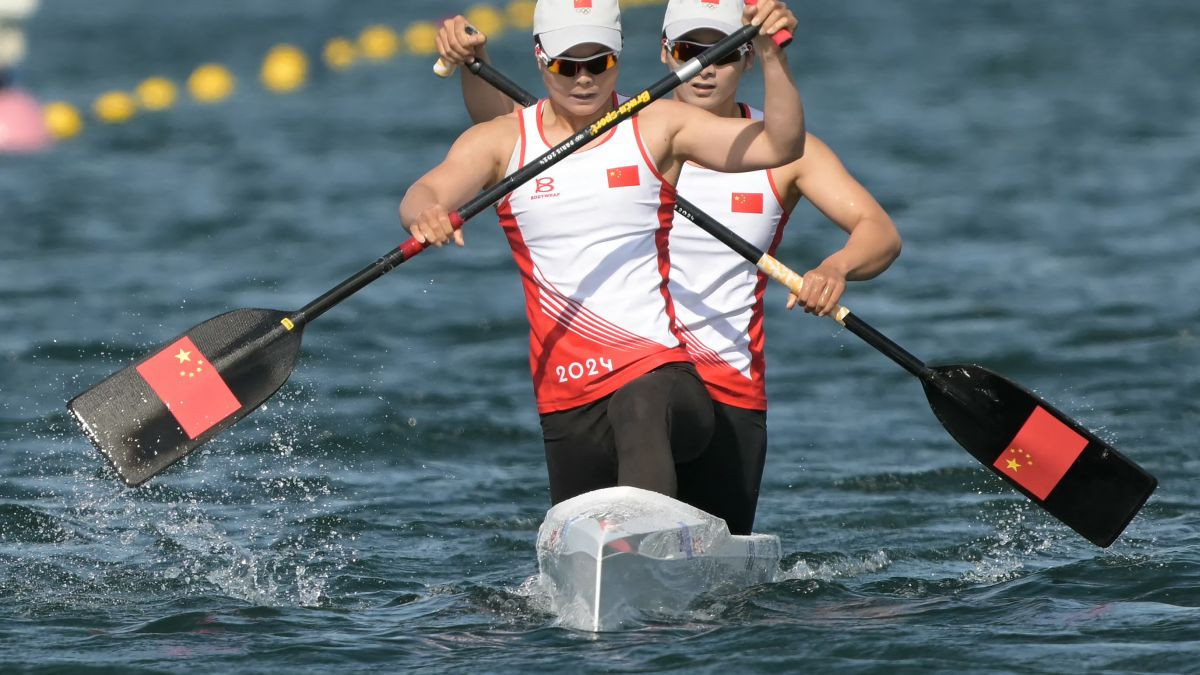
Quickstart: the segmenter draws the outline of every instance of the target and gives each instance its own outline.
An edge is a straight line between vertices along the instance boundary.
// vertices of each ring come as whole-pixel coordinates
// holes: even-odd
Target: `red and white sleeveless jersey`
[[[567,410],[596,400],[665,363],[690,360],[677,332],[667,280],[670,265],[667,248],[674,206],[674,188],[661,177],[642,144],[635,118],[614,128],[597,146],[576,152],[508,195],[496,208],[521,274],[530,329],[530,363],[539,413]],[[550,149],[541,126],[544,101],[518,112],[521,133],[508,168],[509,173]]]
[[[767,408],[764,378],[763,296],[768,277],[712,236],[685,218],[677,218],[670,236],[670,289],[684,342],[713,400],[737,407],[762,410]],[[734,174],[718,172],[688,163],[683,168],[676,185],[680,195],[757,247],[773,255],[782,235],[788,216],[769,169]],[[744,116],[760,120],[763,113],[740,103]]]

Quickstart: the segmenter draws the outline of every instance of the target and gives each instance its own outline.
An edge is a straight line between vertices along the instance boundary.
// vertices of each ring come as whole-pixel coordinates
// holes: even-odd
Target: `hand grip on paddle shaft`
[[[442,78],[446,78],[452,75],[457,70],[457,65],[453,63],[448,63],[439,57],[433,65],[433,71],[435,75]],[[467,25],[464,30],[469,35],[474,35],[479,33],[473,26]]]
[[[771,278],[789,289],[791,293],[799,296],[804,283],[803,276],[793,270],[772,256],[764,253],[754,264]],[[845,316],[851,312],[841,305],[837,305],[834,310],[829,316],[839,323],[843,323]]]
[[[788,29],[782,29],[771,36],[772,41],[780,48],[786,48],[793,40],[793,34]],[[745,0],[745,4],[750,5],[756,5],[758,0]]]
[[[423,251],[431,246],[432,244],[419,242],[414,237],[410,237],[409,239],[401,244],[399,248],[403,255],[403,259],[407,260]],[[457,211],[452,211],[448,215],[452,228],[456,231],[461,229],[465,221]]]

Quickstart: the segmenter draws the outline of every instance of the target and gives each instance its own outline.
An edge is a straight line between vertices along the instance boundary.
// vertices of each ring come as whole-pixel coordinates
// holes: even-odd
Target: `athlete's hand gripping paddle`
[[[1098,546],[1107,547],[1117,538],[1156,488],[1157,480],[1089,430],[1033,393],[1002,376],[977,365],[928,366],[842,306],[830,316],[919,379],[933,412],[953,438],[972,456],[1055,517]],[[798,294],[803,286],[803,277],[749,242],[677,194],[675,212],[705,230],[775,280]],[[489,65],[475,61],[466,67],[522,106],[533,105],[537,99]]]
[[[427,246],[411,238],[299,310],[239,309],[213,318],[195,326],[157,350],[70,400],[67,406],[84,431],[129,486],[136,486],[148,480],[260,406],[284,383],[294,368],[304,327],[327,310],[422,251]],[[735,51],[758,33],[758,26],[743,27],[560,144],[487,189],[449,215],[455,229],[503,197],[699,73],[703,68]]]

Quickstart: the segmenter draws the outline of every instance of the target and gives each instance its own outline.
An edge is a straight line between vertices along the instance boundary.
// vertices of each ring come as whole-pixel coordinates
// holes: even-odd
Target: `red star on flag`
[[[608,187],[612,188],[634,186],[640,185],[640,178],[638,168],[635,164],[628,166],[607,169],[607,175]]]

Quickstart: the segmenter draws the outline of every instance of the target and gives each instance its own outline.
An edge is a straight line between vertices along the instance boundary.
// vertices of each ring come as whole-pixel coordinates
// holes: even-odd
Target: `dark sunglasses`
[[[547,55],[539,44],[535,50],[535,55],[545,66],[549,72],[567,77],[574,77],[582,70],[586,69],[591,75],[599,75],[614,67],[617,63],[618,57],[615,52],[608,52],[584,59],[552,58]]]
[[[675,41],[669,41],[664,38],[663,44],[674,59],[679,62],[690,61],[714,45],[679,40]],[[731,53],[720,60],[716,61],[714,65],[726,65],[736,63],[751,53],[751,48],[747,43],[739,47],[737,51]]]

